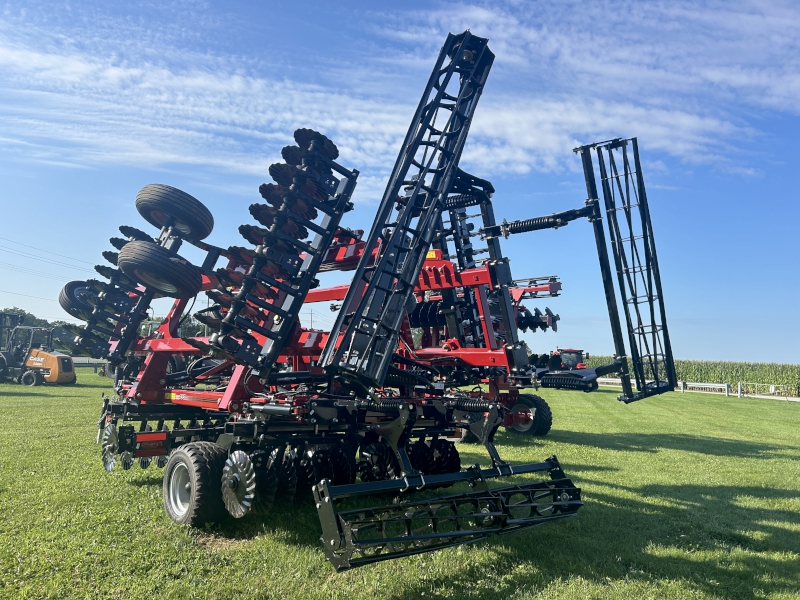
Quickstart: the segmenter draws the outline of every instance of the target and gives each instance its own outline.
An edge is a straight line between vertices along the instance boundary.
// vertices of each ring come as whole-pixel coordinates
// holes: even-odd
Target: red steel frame
[[[177,354],[203,356],[203,352],[180,338],[177,333],[179,324],[188,303],[187,299],[176,300],[162,324],[148,337],[139,339],[130,349],[131,355],[146,356],[136,382],[122,385],[124,397],[142,404],[170,403],[231,412],[241,412],[245,403],[265,402],[253,394],[268,391],[256,376],[248,378],[248,367],[227,361],[196,378],[197,384],[215,374],[233,367],[233,375],[224,391],[189,389],[172,390],[166,387],[165,375],[170,356]],[[456,339],[438,340],[438,333],[425,332],[422,348],[414,348],[408,318],[404,321],[399,353],[424,364],[449,358],[458,363],[473,367],[500,367],[509,373],[509,361],[504,347],[498,347],[492,331],[486,292],[496,288],[487,265],[460,271],[455,263],[442,258],[442,250],[431,250],[427,255],[415,292],[418,301],[424,301],[426,293],[456,288],[471,287],[477,288],[484,338],[490,341],[491,348],[462,347]],[[328,332],[300,327],[299,323],[278,362],[290,364],[293,371],[313,371],[329,336]],[[359,261],[365,244],[357,238],[347,238],[347,243],[331,247],[326,258],[324,270],[351,270]],[[470,392],[473,396],[499,401],[508,406],[517,402],[518,389],[508,384],[505,376],[483,379],[489,390]],[[310,290],[305,303],[344,301],[349,285]],[[559,282],[552,281],[538,286],[517,287],[510,290],[516,308],[525,293],[555,294],[562,288]],[[219,290],[219,280],[213,276],[204,275],[202,291]],[[530,413],[514,413],[508,412],[504,425],[527,421]],[[239,266],[239,261],[232,259],[227,268],[231,270]],[[254,336],[262,343],[262,336],[254,331]]]

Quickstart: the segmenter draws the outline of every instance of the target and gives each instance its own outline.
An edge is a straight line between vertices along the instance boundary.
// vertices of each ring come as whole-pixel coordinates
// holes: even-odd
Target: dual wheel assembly
[[[357,475],[365,482],[396,478],[401,472],[388,444],[378,441],[362,445],[358,463],[350,443],[344,442],[302,449],[280,446],[269,450],[259,449],[249,452],[242,449],[228,450],[212,442],[198,441],[184,444],[171,452],[165,468],[163,482],[163,502],[166,513],[177,523],[199,526],[224,519],[227,514],[237,519],[249,514],[266,514],[278,503],[311,500],[311,487],[322,479],[329,479],[333,485],[354,484]],[[409,446],[414,467],[427,474],[460,471],[460,458],[454,444],[446,440],[416,441]]]
[[[329,478],[335,483],[351,483],[355,480],[356,466],[353,454],[344,443],[302,450],[281,446],[269,450],[259,449],[249,452],[239,449],[228,450],[212,442],[201,441],[184,444],[171,452],[164,472],[163,487],[163,502],[166,513],[176,522],[196,526],[211,522],[218,522],[228,515],[238,519],[250,513],[264,514],[270,511],[276,502],[286,503],[296,500],[300,501],[311,498],[311,486],[322,478]]]

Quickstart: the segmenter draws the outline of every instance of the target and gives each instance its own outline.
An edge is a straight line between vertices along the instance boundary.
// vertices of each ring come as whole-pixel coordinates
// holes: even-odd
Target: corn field
[[[790,364],[746,362],[683,360],[675,360],[676,373],[679,381],[713,383],[728,383],[735,388],[738,382],[746,382],[776,385],[784,385],[794,390],[800,388],[800,365]],[[590,356],[586,365],[593,367],[608,364],[614,359],[610,356]]]

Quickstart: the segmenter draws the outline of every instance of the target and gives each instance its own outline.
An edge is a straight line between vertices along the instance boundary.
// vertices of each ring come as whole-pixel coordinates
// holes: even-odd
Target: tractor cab
[[[584,351],[577,349],[558,349],[552,353],[548,366],[549,371],[555,371],[579,369],[583,369],[587,368],[584,357]]]

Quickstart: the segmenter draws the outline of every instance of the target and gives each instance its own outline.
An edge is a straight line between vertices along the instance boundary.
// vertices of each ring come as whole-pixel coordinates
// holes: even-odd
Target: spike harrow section
[[[326,479],[314,487],[314,496],[323,531],[321,539],[327,559],[339,572],[366,564],[433,551],[453,546],[480,541],[494,535],[508,534],[556,520],[575,516],[582,504],[580,490],[564,474],[555,456],[543,462],[514,468],[514,475],[547,472],[552,479],[494,488],[488,487],[485,479],[502,474],[499,469],[481,470],[475,466],[461,474],[424,477],[425,483],[430,485],[457,480],[467,481],[476,490],[432,498],[422,498],[383,506],[337,510],[336,506],[359,494],[359,485],[332,486]],[[396,493],[410,488],[408,481],[401,480],[393,486]]]

